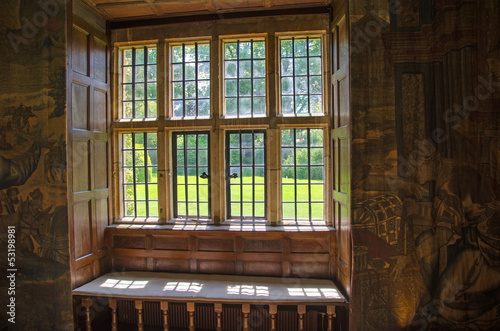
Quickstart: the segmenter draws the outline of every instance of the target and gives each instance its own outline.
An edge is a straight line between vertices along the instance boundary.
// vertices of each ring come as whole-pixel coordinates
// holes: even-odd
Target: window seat
[[[87,330],[92,330],[91,310],[93,298],[106,298],[111,309],[111,330],[118,330],[117,301],[133,301],[137,316],[138,330],[144,330],[144,324],[146,303],[157,302],[161,310],[163,330],[169,330],[169,324],[176,324],[175,316],[169,317],[169,306],[184,302],[188,318],[187,328],[191,331],[199,329],[208,329],[199,325],[208,318],[213,320],[213,330],[229,329],[224,324],[225,314],[231,311],[227,309],[235,306],[241,309],[241,315],[236,317],[241,322],[241,329],[250,331],[249,320],[252,311],[259,307],[268,306],[264,315],[269,323],[269,330],[286,330],[277,323],[278,306],[287,306],[295,311],[297,330],[306,330],[305,317],[311,307],[323,309],[327,316],[327,330],[333,330],[333,319],[335,315],[335,306],[342,306],[348,304],[333,282],[326,280],[289,278],[202,274],[185,274],[131,271],[132,272],[110,273],[102,276],[73,290],[73,296],[82,298],[82,304],[85,309]],[[196,321],[198,314],[203,314],[200,321]],[[213,315],[206,317],[207,311]],[[202,307],[210,307],[203,311]]]

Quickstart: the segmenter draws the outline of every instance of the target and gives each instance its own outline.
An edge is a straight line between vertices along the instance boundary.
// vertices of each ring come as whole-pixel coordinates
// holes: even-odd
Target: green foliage
[[[305,180],[309,178],[309,171],[307,166],[310,160],[311,169],[310,170],[311,180],[323,181],[323,175],[324,154],[323,143],[323,129],[286,129],[281,131],[281,150],[282,178],[295,178],[294,173],[294,164],[296,171],[296,179]]]
[[[157,61],[157,49],[155,48],[148,48],[148,64],[155,64]]]

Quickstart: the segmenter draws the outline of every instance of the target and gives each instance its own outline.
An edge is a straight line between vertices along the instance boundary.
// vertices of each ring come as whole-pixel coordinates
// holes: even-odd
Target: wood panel
[[[222,239],[198,238],[198,243],[197,243],[199,252],[200,251],[223,251],[230,252],[234,251],[234,244],[232,240],[228,239]]]
[[[244,251],[247,252],[283,252],[283,242],[278,240],[270,239],[244,239]]]
[[[88,102],[89,98],[89,87],[85,85],[78,84],[77,82],[72,82],[72,109],[75,111],[72,111],[72,121],[74,129],[88,130],[88,116],[89,106]]]
[[[109,222],[109,179],[108,158],[110,154],[108,140],[110,118],[108,102],[109,56],[108,37],[95,27],[99,18],[91,16],[83,19],[72,16],[68,21],[71,41],[68,51],[68,60],[71,65],[68,71],[68,81],[71,87],[68,94],[68,127],[68,143],[71,147],[69,151],[68,178],[70,226],[70,251],[72,278],[72,286],[75,287],[96,277],[109,269],[110,262],[107,253],[107,243],[105,239],[105,229]],[[92,23],[87,25],[86,20]],[[101,26],[106,24],[101,22]]]
[[[283,273],[282,266],[282,262],[272,262],[250,261],[246,261],[244,264],[244,274],[248,275],[265,276],[272,274],[278,275]]]
[[[145,249],[146,246],[145,241],[146,243],[145,237],[130,236],[124,235],[118,235],[113,237],[113,243],[112,243],[114,248],[119,248],[140,249]]]
[[[94,78],[104,83],[107,83],[107,79],[108,75],[107,70],[108,70],[107,61],[107,43],[104,41],[94,36],[94,44],[93,53],[94,57],[93,66],[93,78]]]
[[[109,208],[108,203],[108,198],[102,199],[96,199],[95,203],[96,213],[95,211],[96,221],[96,233],[100,234],[104,233],[106,228],[108,224],[108,212]],[[107,246],[106,237],[101,235],[96,235],[97,241],[97,249],[100,250],[105,249]]]
[[[332,134],[333,176],[333,223],[337,230],[337,257],[338,277],[340,284],[349,296],[351,273],[351,254],[350,203],[351,170],[350,165],[350,124],[349,71],[349,32],[347,6],[344,0],[334,3],[332,28],[333,56],[332,66],[333,124]],[[291,270],[300,270],[299,265]],[[320,269],[311,271],[321,273]]]
[[[286,277],[297,276],[333,279],[335,267],[335,237],[335,232],[331,231],[305,232],[258,232],[220,231],[216,230],[206,231],[172,231],[164,229],[128,229],[115,226],[106,230],[112,263],[114,270],[135,270],[144,264],[145,270],[202,273],[256,275]]]
[[[72,45],[72,70],[81,74],[86,75],[88,74],[88,69],[89,37],[89,33],[83,29],[82,29],[77,26],[73,25],[72,28],[72,39],[71,37]]]
[[[187,251],[189,246],[189,238],[185,237],[171,236],[156,236],[154,242],[154,249],[161,250],[172,250]]]
[[[155,271],[165,271],[165,272],[169,271],[176,272],[189,272],[190,270],[190,265],[189,260],[175,259],[155,259]],[[120,261],[115,261],[114,259],[115,266],[120,265],[121,267]]]
[[[107,92],[96,89],[94,91],[94,103],[93,108],[94,106],[93,126],[95,131],[106,132],[108,125],[107,118],[106,113],[107,115]]]
[[[90,185],[89,180],[90,176],[89,171],[90,150],[88,141],[73,141],[72,146],[73,150],[72,157],[73,170],[75,174],[78,174],[78,176],[73,176],[73,191],[76,192],[86,191],[90,189]]]
[[[90,214],[90,201],[85,201],[74,205],[73,211],[74,221],[73,226],[75,235],[78,239],[74,241],[74,254],[76,259],[80,258],[91,253],[92,251],[91,223]]]
[[[235,263],[232,261],[207,260],[206,260],[199,260],[197,270],[198,268],[198,272],[203,273],[213,273],[214,270],[217,270],[217,273],[224,274],[234,274],[235,270]]]
[[[81,268],[76,269],[75,273],[74,271],[74,276],[75,278],[73,282],[77,283],[78,284],[83,284],[88,282],[92,280],[93,279],[92,275],[93,273],[92,269],[92,265],[88,264],[89,265],[86,265]]]
[[[302,262],[292,263],[291,268],[291,277],[308,278],[319,278],[323,275],[328,271],[328,263],[321,263],[312,261],[310,262]]]
[[[104,141],[95,141],[94,144],[94,159],[93,157],[94,163],[94,189],[98,190],[107,188],[108,178],[108,168],[107,164],[108,156],[108,143]]]

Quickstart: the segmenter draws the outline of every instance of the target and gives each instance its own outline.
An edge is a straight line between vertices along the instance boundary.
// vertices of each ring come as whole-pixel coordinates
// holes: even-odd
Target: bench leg
[[[333,306],[329,305],[328,307],[327,305],[328,324],[328,331],[333,331],[333,318],[336,317],[335,308],[335,306]]]
[[[215,303],[214,306],[214,310],[217,316],[217,326],[216,331],[222,331],[221,322],[222,306],[223,305],[219,303]]]
[[[276,319],[277,309],[277,305],[269,305],[269,312],[271,319],[270,318],[271,326],[271,331],[276,331]]]
[[[304,316],[306,312],[306,306],[304,305],[298,305],[298,309],[299,327],[299,331],[304,331]]]
[[[242,304],[243,322],[243,331],[249,331],[248,320],[250,312],[250,304]]]
[[[136,300],[135,303],[135,307],[137,311],[138,315],[138,331],[144,331],[143,316],[143,302],[139,300]]]
[[[160,304],[163,316],[163,329],[164,331],[168,331],[169,330],[168,317],[168,302],[162,300]]]
[[[82,305],[85,309],[86,321],[86,331],[92,331],[91,321],[90,312],[90,308],[92,305],[92,299],[90,298],[83,298],[82,301]]]
[[[112,312],[112,321],[111,330],[113,331],[117,331],[117,312],[116,314],[117,307],[117,303],[116,299],[110,299],[109,302],[109,307],[111,308]]]
[[[189,314],[189,331],[195,331],[195,322],[194,318],[195,310],[195,306],[194,302],[188,302],[187,305],[187,310]]]

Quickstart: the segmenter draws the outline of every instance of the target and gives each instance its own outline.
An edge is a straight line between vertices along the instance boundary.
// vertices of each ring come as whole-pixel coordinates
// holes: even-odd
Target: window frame
[[[245,120],[251,118],[265,118],[269,117],[269,95],[270,91],[269,76],[269,59],[270,61],[269,42],[270,39],[268,33],[248,33],[244,34],[219,35],[218,38],[219,45],[217,62],[219,75],[219,90],[220,92],[218,96],[220,104],[219,109],[221,110],[217,115],[221,118]],[[253,116],[253,108],[252,111],[252,115],[247,117],[233,116],[227,116],[226,105],[225,100],[226,96],[225,77],[225,44],[242,40],[247,41],[254,40],[263,40],[265,44],[265,78],[264,76],[265,84],[265,105],[266,109],[265,114],[257,116]],[[238,91],[235,99],[239,100]],[[252,81],[254,79],[252,73]]]
[[[266,130],[260,129],[229,129],[224,131],[225,139],[225,162],[226,166],[225,170],[226,194],[226,221],[233,222],[238,220],[243,221],[251,221],[255,222],[267,220],[267,200],[268,196],[266,188],[267,186],[267,172],[268,168],[267,163],[267,139]],[[252,217],[243,216],[243,204],[245,203],[243,200],[243,176],[241,173],[240,192],[240,217],[232,217],[231,212],[231,204],[233,203],[231,199],[231,187],[230,178],[231,158],[230,153],[231,149],[230,144],[230,134],[238,133],[240,136],[240,145],[238,149],[241,155],[242,146],[241,139],[241,135],[249,133],[253,135],[257,133],[262,133],[264,137],[264,148],[263,146],[264,154],[264,184],[263,182],[264,190],[264,217],[255,217],[255,187],[252,187]],[[252,174],[255,175],[255,153],[252,156]],[[240,162],[238,166],[242,170],[244,166],[240,155]],[[255,150],[255,145],[253,139],[252,148],[253,153]],[[251,186],[255,186],[254,181]]]
[[[329,79],[328,75],[330,62],[329,53],[327,47],[329,39],[326,31],[310,31],[288,32],[282,32],[276,33],[276,93],[277,115],[289,118],[298,117],[302,118],[328,116],[331,114],[331,109],[328,97],[330,88],[328,83]],[[321,54],[321,71],[322,93],[322,112],[317,114],[309,113],[303,115],[291,114],[284,114],[282,110],[281,91],[281,54],[280,43],[282,39],[293,38],[304,38],[307,37],[320,37],[322,45]]]
[[[112,112],[114,121],[130,121],[146,119],[147,120],[151,120],[159,117],[159,105],[160,99],[159,78],[159,69],[160,65],[159,60],[159,44],[157,40],[146,40],[142,42],[130,42],[124,43],[117,42],[114,46],[116,51],[114,72],[116,73],[116,78],[112,82],[116,84],[113,89],[115,91],[116,99],[115,99],[118,106],[114,107]],[[155,117],[133,118],[135,117],[128,118],[124,116],[124,108],[123,103],[126,102],[123,98],[123,84],[130,84],[128,83],[124,83],[123,66],[123,51],[128,49],[147,48],[154,48],[157,50],[157,59],[156,63],[157,71],[156,76],[157,92],[157,96],[156,100],[157,104],[157,116]],[[145,108],[147,104],[147,88],[145,88]],[[128,100],[135,103],[135,94],[132,100]],[[145,114],[149,113],[147,109],[145,109]],[[147,77],[147,67],[145,72]],[[135,104],[133,112],[135,114]],[[132,63],[131,68],[135,67]],[[134,76],[132,80],[136,80]],[[134,70],[131,74],[134,75]],[[145,84],[147,84],[145,79]]]
[[[212,117],[212,76],[212,46],[211,38],[207,37],[202,37],[194,39],[189,38],[187,39],[178,39],[166,41],[165,47],[167,48],[166,53],[168,54],[167,58],[168,60],[166,66],[166,79],[165,83],[167,91],[167,108],[169,111],[169,117],[173,120],[186,120],[209,119]],[[208,82],[209,80],[210,91],[208,99],[210,104],[208,116],[199,116],[199,105],[196,106],[197,111],[197,115],[193,117],[188,117],[184,116],[180,117],[175,116],[175,112],[173,103],[177,100],[174,97],[173,81],[174,75],[172,68],[175,63],[173,61],[174,56],[173,53],[173,47],[186,44],[193,44],[194,42],[195,45],[208,43],[210,48],[209,71],[209,75]],[[183,108],[185,108],[185,91],[183,91],[183,99],[184,103]],[[198,83],[197,70],[195,67],[196,73],[196,77],[194,81]],[[198,101],[198,90],[196,93],[196,101]],[[185,83],[185,77],[183,77],[183,83]],[[194,62],[198,64],[198,59]],[[185,62],[181,63],[185,66]],[[184,71],[183,76],[186,75]],[[185,110],[183,112],[185,115]]]
[[[208,181],[208,214],[207,221],[211,221],[211,171],[210,156],[211,152],[210,135],[210,131],[173,131],[172,134],[172,198],[173,202],[172,209],[172,219],[177,220],[187,220],[185,221],[191,220],[188,209],[188,204],[192,201],[182,201],[186,203],[186,218],[179,217],[178,212],[178,204],[179,200],[176,195],[177,191],[177,182],[176,169],[178,168],[177,163],[177,145],[175,139],[180,135],[196,135],[207,134],[207,155]],[[200,218],[199,211],[199,187],[197,187],[197,202],[198,214],[196,219],[199,221],[206,219]],[[185,172],[188,166],[185,151],[189,149],[183,148],[185,159],[184,166]],[[186,197],[188,194],[188,183],[185,183]],[[196,149],[196,160],[198,160],[198,149]],[[197,162],[196,169],[200,167]],[[198,145],[198,138],[197,140],[197,147]],[[196,185],[200,185],[198,182]]]
[[[115,217],[115,223],[123,222],[124,223],[136,223],[137,221],[147,223],[156,223],[160,221],[160,184],[160,173],[159,160],[160,156],[158,144],[158,132],[150,130],[139,130],[121,131],[122,130],[116,132],[114,143],[117,147],[114,154],[115,160],[118,160],[118,176],[114,176],[117,183],[115,190],[115,194],[118,198],[118,201],[115,201],[115,205],[120,214],[119,222]],[[157,170],[157,192],[158,216],[126,216],[125,207],[125,185],[128,185],[124,181],[124,174],[123,170],[125,167],[125,162],[123,158],[123,152],[125,151],[123,147],[123,136],[126,134],[136,134],[141,133],[145,134],[152,133],[157,133],[157,146],[156,148],[158,161],[156,166]],[[137,206],[135,206],[135,214],[137,214]],[[147,150],[147,145],[145,145],[143,149]],[[131,151],[135,151],[134,145]],[[135,170],[135,164],[131,167]],[[146,198],[146,204],[150,201]],[[135,194],[134,202],[137,198]],[[148,185],[147,181],[144,185]],[[135,187],[133,191],[137,191]],[[135,184],[135,177],[134,179],[134,186]],[[144,167],[148,167],[145,164]]]
[[[184,32],[183,27],[189,23],[180,24],[165,38],[164,29],[148,28],[133,28],[142,31],[132,36],[138,40],[124,42],[114,41],[115,48],[124,46],[152,44],[151,41],[140,41],[139,37],[148,35],[156,39],[158,74],[158,119],[124,120],[118,116],[121,106],[113,107],[113,146],[118,146],[116,135],[122,132],[138,131],[154,131],[158,133],[159,191],[160,217],[156,223],[162,224],[175,222],[173,210],[172,151],[172,134],[177,131],[197,131],[209,130],[211,144],[210,169],[211,220],[214,225],[229,221],[226,214],[225,160],[221,155],[225,155],[225,132],[229,130],[262,129],[266,132],[266,191],[267,204],[265,208],[267,225],[282,225],[281,201],[280,128],[292,127],[324,128],[325,186],[325,196],[324,221],[328,226],[332,222],[327,216],[331,207],[331,178],[329,129],[331,125],[330,107],[328,95],[330,94],[328,71],[330,59],[327,55],[329,51],[326,41],[328,28],[311,31],[293,31],[295,24],[290,22],[281,27],[283,31],[273,32],[269,30],[253,33],[238,33],[242,28],[233,25],[229,28],[220,28],[224,23],[212,22],[207,25],[209,31],[214,27],[210,37],[200,35],[199,23],[194,24],[192,31]],[[315,116],[282,116],[280,106],[280,88],[279,73],[275,70],[280,66],[279,49],[279,37],[284,36],[312,35],[321,35],[322,41],[323,113]],[[248,39],[265,37],[266,47],[266,115],[262,117],[226,118],[224,109],[223,74],[224,69],[223,52],[224,42],[242,38]],[[191,43],[208,40],[210,44],[211,89],[210,94],[210,118],[196,119],[182,119],[172,118],[173,112],[171,95],[170,66],[170,44]],[[114,101],[120,93],[119,52],[115,52],[113,69],[119,74],[113,75],[113,89]],[[114,207],[113,212],[115,223],[138,223],[125,221],[119,208]],[[112,146],[113,154],[112,163],[119,174],[121,170],[116,161],[119,160],[116,149]],[[112,203],[118,207],[122,202],[119,192],[114,191],[119,200]],[[170,38],[175,35],[182,35],[186,38]],[[257,29],[268,29],[266,25]],[[228,34],[231,30],[236,30],[234,34]],[[118,177],[114,175],[113,182]],[[115,38],[121,39],[124,35]]]
[[[326,169],[327,163],[325,138],[327,134],[325,128],[317,127],[295,127],[287,126],[280,129],[280,175],[280,219],[282,224],[310,224],[321,223],[321,220],[312,219],[312,204],[319,202],[308,200],[309,210],[309,220],[298,219],[297,214],[297,206],[295,206],[295,219],[293,220],[285,219],[283,209],[284,204],[291,204],[292,202],[283,201],[283,185],[282,181],[283,177],[283,167],[281,164],[281,160],[282,138],[281,131],[286,130],[293,130],[294,134],[294,143],[293,148],[295,153],[297,147],[295,139],[295,130],[299,130],[303,129],[308,131],[307,135],[310,137],[310,130],[323,130],[323,146],[321,147],[323,150],[323,163],[320,165],[315,165],[310,163],[310,150],[318,147],[311,146],[299,147],[298,148],[308,148],[308,182],[311,182],[311,167],[319,166],[323,166],[323,197],[325,198],[327,194],[326,189],[327,185],[326,178]],[[303,201],[297,201],[297,178],[294,178],[294,184],[284,184],[287,185],[294,186],[294,200],[293,204],[304,203]],[[327,204],[326,201],[323,205],[323,220],[326,224],[326,208]],[[307,183],[309,200],[312,197],[310,186],[315,184]],[[294,177],[296,174],[296,170],[297,166],[306,166],[304,165],[297,165],[295,162],[293,166],[294,170]],[[288,149],[293,147],[284,147]]]

